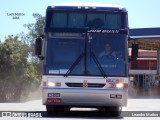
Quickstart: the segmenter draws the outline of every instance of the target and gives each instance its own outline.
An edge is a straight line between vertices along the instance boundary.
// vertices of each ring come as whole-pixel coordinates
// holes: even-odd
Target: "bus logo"
[[[87,80],[84,80],[83,85],[83,87],[87,88],[88,87],[88,83]]]

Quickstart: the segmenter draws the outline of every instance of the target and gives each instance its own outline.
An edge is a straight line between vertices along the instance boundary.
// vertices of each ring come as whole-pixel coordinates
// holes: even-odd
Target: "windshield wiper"
[[[102,67],[97,58],[93,52],[91,52],[91,56],[96,64],[99,70],[104,78],[107,77],[107,76]]]
[[[71,66],[64,76],[65,77],[67,77],[73,70],[78,64],[84,56],[84,53],[80,54],[80,55]]]

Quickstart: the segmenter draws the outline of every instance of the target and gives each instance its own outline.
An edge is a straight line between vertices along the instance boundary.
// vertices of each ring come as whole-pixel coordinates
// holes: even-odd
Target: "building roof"
[[[140,49],[153,50],[155,50],[160,49],[160,28],[156,27],[158,28],[140,28],[130,29],[129,32],[130,39],[129,42],[129,47],[131,47],[131,44],[134,43],[135,40],[139,45]]]
[[[130,36],[158,36],[159,35],[160,37],[160,28],[133,28],[135,29],[130,29],[129,32]]]

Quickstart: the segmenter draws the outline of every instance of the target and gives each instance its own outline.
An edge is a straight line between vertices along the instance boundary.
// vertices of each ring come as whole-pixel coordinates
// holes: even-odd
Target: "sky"
[[[160,0],[1,0],[0,9],[0,40],[2,41],[9,35],[15,35],[22,32],[27,33],[28,33],[28,30],[22,25],[29,23],[35,23],[35,20],[32,15],[34,13],[39,13],[44,16],[45,16],[45,12],[48,5],[53,4],[76,1],[77,2],[91,2],[98,3],[115,4],[125,6],[128,11],[129,23],[129,27],[132,28],[145,28],[156,27],[160,27],[160,9],[159,4],[160,6]]]

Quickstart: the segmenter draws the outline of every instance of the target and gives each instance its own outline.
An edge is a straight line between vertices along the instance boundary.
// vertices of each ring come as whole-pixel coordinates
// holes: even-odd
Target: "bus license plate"
[[[48,93],[48,97],[53,98],[59,98],[60,97],[60,93]]]

